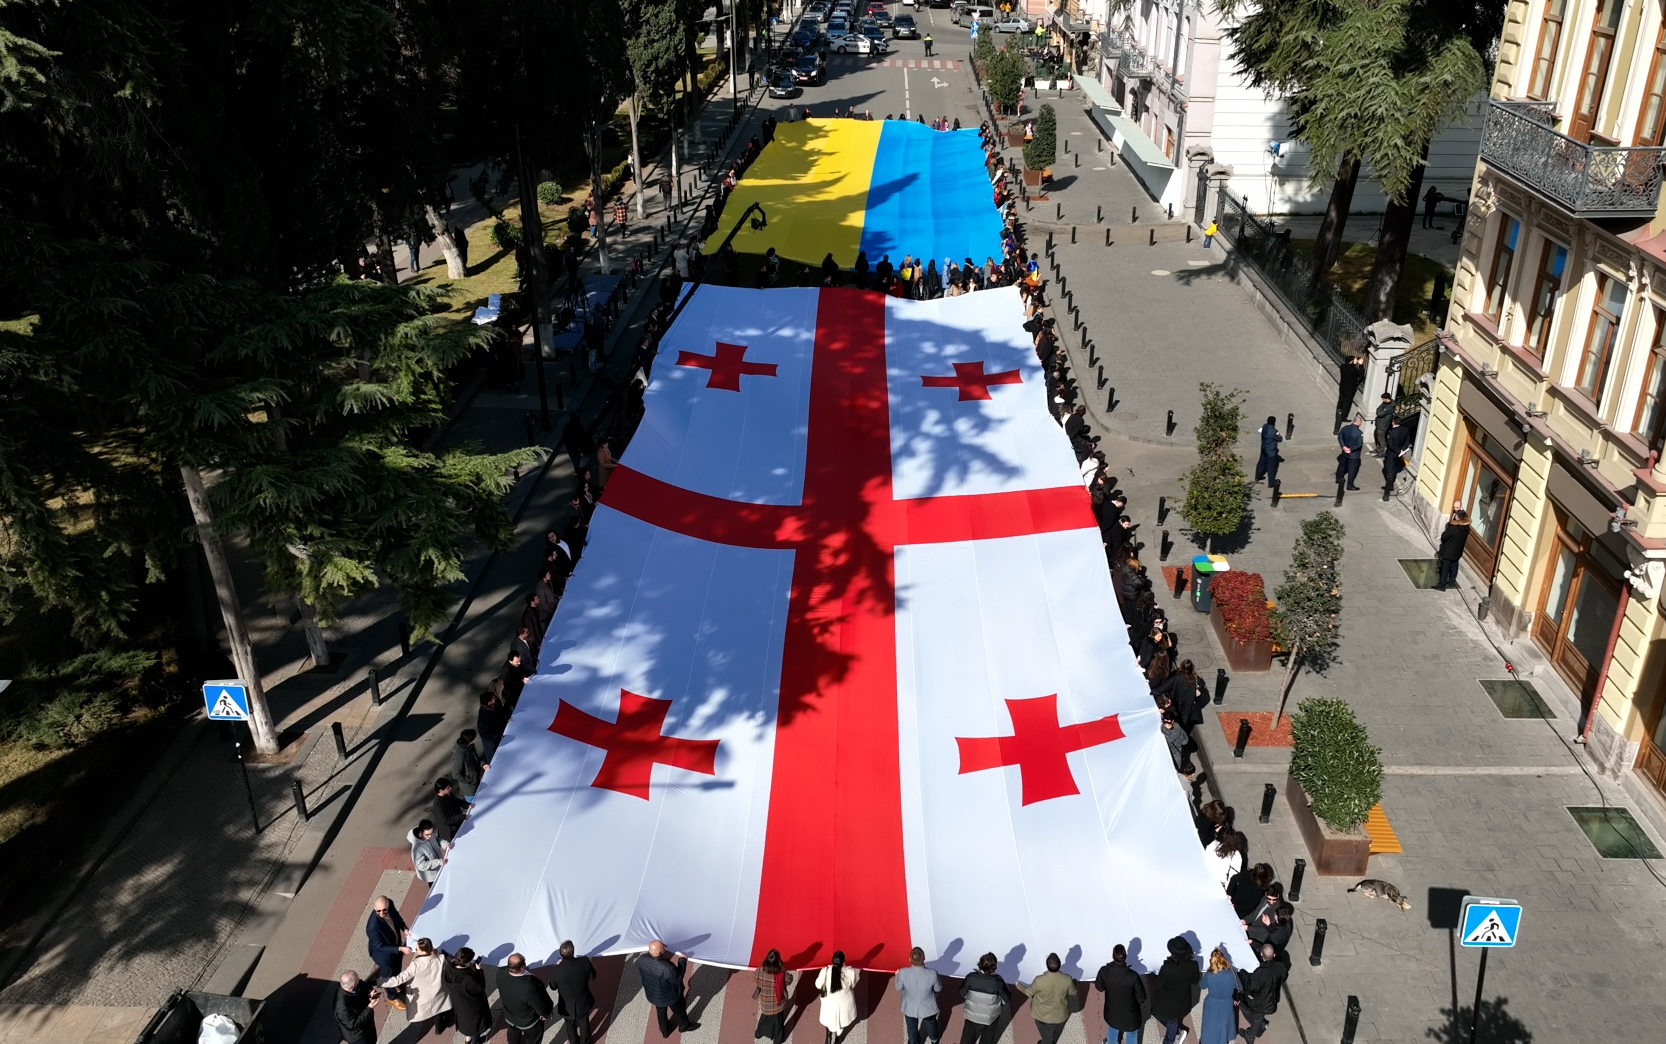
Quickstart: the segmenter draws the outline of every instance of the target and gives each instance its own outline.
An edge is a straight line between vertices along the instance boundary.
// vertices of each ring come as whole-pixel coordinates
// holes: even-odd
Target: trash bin
[[[246,998],[191,991],[177,991],[161,1006],[137,1038],[135,1044],[196,1044],[199,1030],[205,1017],[212,1014],[224,1015],[234,1022],[239,1031],[238,1044],[252,1044],[265,1039],[265,1028],[260,1018],[266,1002]]]
[[[1193,570],[1192,593],[1193,608],[1200,613],[1208,613],[1212,607],[1211,581],[1216,574],[1229,571],[1230,566],[1226,558],[1220,555],[1197,555],[1192,559]]]

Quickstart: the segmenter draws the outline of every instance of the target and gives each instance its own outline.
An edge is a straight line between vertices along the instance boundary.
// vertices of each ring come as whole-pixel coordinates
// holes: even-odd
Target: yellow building
[[[1615,775],[1632,767],[1666,792],[1666,632],[1660,595],[1666,562],[1666,354],[1666,215],[1661,198],[1666,118],[1666,28],[1662,0],[1512,0],[1507,14],[1419,467],[1418,508],[1431,530],[1441,527],[1454,503],[1467,508],[1474,523],[1465,563],[1490,591],[1490,611],[1510,635],[1529,635],[1587,707],[1589,753]]]

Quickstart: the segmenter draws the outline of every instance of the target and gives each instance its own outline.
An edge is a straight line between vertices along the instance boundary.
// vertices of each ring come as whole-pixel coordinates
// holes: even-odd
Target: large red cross
[[[617,722],[607,722],[561,700],[549,731],[605,751],[604,760],[590,786],[648,799],[653,764],[662,764],[714,776],[718,740],[691,740],[663,736],[664,722],[673,701],[652,699],[621,689]]]
[[[1124,738],[1116,714],[1081,724],[1059,725],[1055,693],[1040,698],[1005,700],[1012,721],[1014,735],[999,737],[957,738],[960,756],[960,775],[1005,766],[1019,767],[1023,805],[1080,793],[1066,759],[1070,753]]]
[[[798,505],[749,504],[696,493],[618,465],[607,484],[605,505],[664,529],[720,544],[793,551],[771,778],[772,800],[766,823],[753,963],[777,947],[793,967],[813,966],[841,948],[867,968],[902,967],[911,945],[905,879],[897,691],[894,553],[898,545],[989,539],[1094,527],[1087,491],[1079,485],[991,494],[898,499],[893,494],[885,341],[885,298],[876,293],[829,287],[819,292],[802,494]],[[843,810],[828,826],[828,802]]]
[[[714,355],[708,355],[680,350],[676,365],[708,369],[710,373],[705,387],[740,392],[740,376],[749,375],[775,377],[778,369],[777,364],[745,361],[744,356],[747,346],[716,342]]]
[[[957,362],[953,364],[955,376],[921,376],[922,387],[950,387],[959,389],[958,401],[979,400],[991,400],[989,385],[1022,384],[1021,372],[1015,369],[986,375],[983,371],[984,362]]]

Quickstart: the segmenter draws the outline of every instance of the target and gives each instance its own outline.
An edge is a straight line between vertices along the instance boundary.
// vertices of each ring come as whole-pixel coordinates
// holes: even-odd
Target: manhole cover
[[[1172,274],[1169,270],[1158,269],[1156,270],[1152,270],[1150,274],[1157,276],[1168,276]]]
[[[1401,559],[1400,564],[1415,588],[1422,589],[1432,589],[1438,582],[1438,559]]]
[[[1480,684],[1505,718],[1528,718],[1553,719],[1557,716],[1530,683],[1508,679],[1504,680],[1481,680]]]
[[[1627,809],[1622,807],[1583,807],[1569,806],[1568,810],[1601,857],[1612,858],[1658,859],[1662,856],[1656,847],[1645,834]]]

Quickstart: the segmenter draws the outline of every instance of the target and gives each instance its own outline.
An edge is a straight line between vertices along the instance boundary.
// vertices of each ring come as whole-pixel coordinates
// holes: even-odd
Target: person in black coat
[[[1439,563],[1439,577],[1435,590],[1447,590],[1456,586],[1458,570],[1470,532],[1470,522],[1466,511],[1460,508],[1454,510],[1441,535],[1437,556]]]
[[[597,1007],[589,985],[598,975],[589,957],[576,956],[574,942],[564,940],[559,947],[560,961],[550,973],[551,983],[558,992],[561,1012],[569,1019],[574,1044],[589,1044],[592,1038],[590,1014]]]
[[[1107,1044],[1138,1044],[1139,1033],[1144,1021],[1144,1006],[1147,1000],[1147,992],[1143,978],[1127,965],[1126,949],[1121,943],[1113,947],[1112,961],[1100,967],[1093,984],[1104,996],[1104,1018],[1109,1030],[1116,1033],[1115,1041],[1107,1032]]]
[[[476,729],[483,743],[483,760],[489,763],[502,739],[508,720],[509,715],[500,698],[490,690],[482,692],[479,698],[480,707],[477,716]]]
[[[431,804],[432,813],[431,818],[434,822],[437,835],[443,842],[451,842],[466,818],[468,806],[456,793],[452,779],[442,777],[435,782],[435,795]]]
[[[1274,881],[1274,870],[1269,864],[1261,863],[1244,869],[1233,875],[1227,885],[1227,894],[1241,923],[1247,924],[1251,916],[1262,904],[1267,890]]]
[[[549,1018],[554,1010],[554,1004],[545,985],[527,969],[524,956],[518,953],[511,953],[496,977],[500,1005],[506,1025],[506,1044],[540,1044]]]
[[[464,729],[459,735],[453,750],[453,776],[455,785],[467,802],[472,801],[488,766],[481,758],[475,746],[475,741],[478,734],[475,729]]]
[[[1242,994],[1240,1008],[1245,1014],[1247,1025],[1242,1034],[1247,1044],[1252,1044],[1265,1030],[1267,1018],[1277,1010],[1282,986],[1288,975],[1288,967],[1277,958],[1274,946],[1264,943],[1255,947],[1261,963],[1252,973],[1239,972]]]
[[[345,1044],[376,1044],[377,1034],[373,1010],[381,998],[368,985],[362,982],[356,972],[348,971],[340,977],[340,988],[334,997],[334,1016]]]
[[[1357,480],[1364,452],[1364,436],[1360,425],[1362,418],[1356,414],[1351,422],[1342,426],[1337,437],[1339,449],[1335,479],[1338,486],[1345,482],[1347,490],[1358,490]]]
[[[1264,476],[1269,487],[1276,485],[1279,460],[1279,444],[1284,440],[1278,429],[1276,416],[1269,415],[1266,423],[1259,430],[1261,448],[1255,472],[1255,481],[1260,482]]]
[[[1180,1031],[1180,1024],[1193,1008],[1193,992],[1200,982],[1201,976],[1193,950],[1185,938],[1177,936],[1169,940],[1167,947],[1169,955],[1157,973],[1150,995],[1151,1016],[1165,1026],[1163,1044],[1173,1044]]]
[[[684,981],[687,964],[687,956],[679,952],[668,956],[663,941],[654,940],[649,943],[647,954],[638,961],[637,965],[646,998],[655,1009],[662,1036],[669,1038],[674,1027],[685,1033],[699,1028],[699,1024],[692,1021],[687,1014]]]
[[[400,973],[408,930],[397,908],[387,896],[376,896],[366,926],[369,958],[375,963],[379,980],[390,978]],[[398,990],[389,994],[391,1007],[402,1007],[402,1003],[394,1000]]]
[[[491,1035],[494,1023],[483,971],[471,948],[461,947],[442,971],[442,980],[451,1003],[457,1030],[464,1035],[467,1044],[477,1044]]]
[[[1385,435],[1385,451],[1383,459],[1383,469],[1386,491],[1392,492],[1399,475],[1405,468],[1404,455],[1411,443],[1411,430],[1402,425],[1398,417],[1392,417],[1390,426]]]

